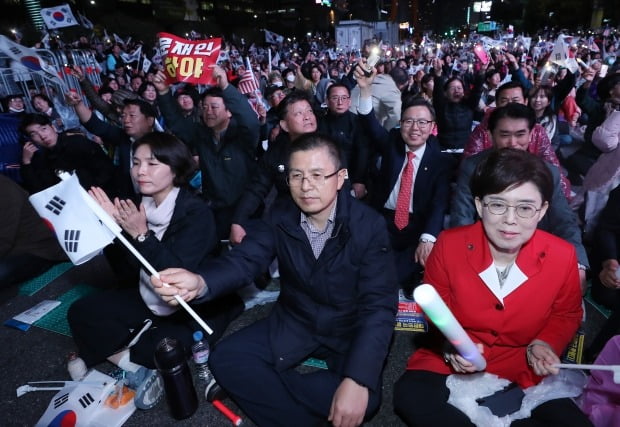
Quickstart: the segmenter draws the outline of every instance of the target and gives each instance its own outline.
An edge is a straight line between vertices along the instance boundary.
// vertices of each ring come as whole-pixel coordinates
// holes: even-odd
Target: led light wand
[[[426,284],[422,284],[415,289],[413,294],[415,302],[420,305],[425,313],[456,349],[460,355],[473,364],[479,372],[486,368],[486,361],[476,346],[459,323],[432,285]]]

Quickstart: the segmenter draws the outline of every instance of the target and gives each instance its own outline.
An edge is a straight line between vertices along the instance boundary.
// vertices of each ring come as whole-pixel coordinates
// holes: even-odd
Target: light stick
[[[231,421],[233,425],[238,426],[242,425],[242,418],[233,412],[222,402],[218,400],[214,400],[212,403],[217,409]]]
[[[82,198],[89,207],[101,221],[141,263],[152,275],[159,279],[159,274],[155,269],[135,248],[122,234],[122,230],[113,218],[80,186],[80,193]],[[174,295],[175,299],[182,308],[209,334],[213,334],[213,331],[183,299],[178,295]],[[71,175],[65,172],[58,175],[63,180],[69,179]],[[165,282],[164,287],[170,287]]]
[[[479,372],[486,368],[486,361],[476,346],[464,330],[432,285],[426,284],[422,284],[415,289],[413,294],[415,302],[420,305],[424,312],[446,337],[459,353],[463,357],[474,365]]]

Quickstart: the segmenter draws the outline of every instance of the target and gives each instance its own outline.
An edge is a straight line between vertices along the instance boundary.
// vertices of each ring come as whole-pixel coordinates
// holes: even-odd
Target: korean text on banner
[[[72,175],[70,178],[33,195],[29,199],[35,209],[55,233],[61,246],[75,265],[81,264],[91,259],[96,255],[106,246],[112,242],[115,236],[98,218],[87,204],[83,197],[83,191],[76,175]]]
[[[195,84],[213,84],[212,77],[212,66],[216,64],[221,48],[221,38],[216,38],[196,41],[184,39],[168,33],[158,33],[160,50],[165,58],[163,66],[168,77],[168,83],[177,82],[183,82]]]

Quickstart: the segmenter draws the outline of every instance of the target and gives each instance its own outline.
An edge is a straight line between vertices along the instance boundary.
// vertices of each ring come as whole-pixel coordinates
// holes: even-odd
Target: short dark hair
[[[327,88],[326,94],[326,98],[329,98],[331,94],[331,91],[335,88],[342,88],[346,89],[348,95],[350,96],[350,91],[349,87],[344,84],[340,83],[334,83]]]
[[[528,123],[528,129],[532,130],[536,122],[535,112],[530,108],[524,105],[517,103],[510,103],[504,106],[494,109],[489,117],[488,128],[492,133],[500,120],[505,118],[518,119],[525,119]]]
[[[228,107],[226,103],[226,99],[225,99],[223,90],[219,87],[211,87],[206,90],[202,93],[200,97],[200,101],[203,102],[206,98],[207,97],[211,97],[222,98],[223,102],[227,110],[229,108]]]
[[[444,83],[443,88],[444,91],[447,91],[449,86],[452,82],[456,81],[460,82],[461,85],[463,89],[465,89],[465,85],[463,81],[460,77],[456,76],[452,76],[454,77],[451,77]]]
[[[27,136],[27,132],[26,128],[34,124],[43,126],[52,124],[51,118],[45,114],[41,113],[29,113],[24,115],[20,123],[19,127],[19,131]]]
[[[173,182],[174,186],[187,186],[197,167],[195,162],[188,147],[176,137],[170,134],[161,132],[150,132],[135,141],[132,146],[132,151],[135,152],[137,148],[143,145],[148,145],[151,150],[152,155],[160,162],[169,166],[175,176]]]
[[[31,99],[31,103],[34,103],[35,98],[39,98],[45,101],[51,107],[55,106],[53,104],[53,103],[50,98],[46,95],[42,93],[38,93],[38,94],[33,95]]]
[[[157,112],[153,106],[147,102],[141,99],[132,99],[126,98],[123,102],[124,107],[132,105],[138,106],[141,113],[145,115],[146,117],[155,118],[158,116]]]
[[[406,70],[400,67],[395,67],[391,69],[389,73],[392,78],[397,86],[399,87],[407,83],[408,81],[408,75]]]
[[[157,90],[156,89],[155,85],[151,82],[147,81],[144,81],[140,86],[136,92],[136,93],[142,97],[144,93],[148,88],[150,85],[153,89]],[[139,76],[135,76],[134,78],[137,77],[141,77]]]
[[[293,154],[300,151],[307,151],[322,148],[326,148],[330,157],[331,157],[337,170],[341,169],[342,162],[339,148],[337,143],[328,135],[317,132],[312,132],[310,133],[304,134],[289,144],[287,151],[287,170],[290,163],[290,159]]]
[[[517,81],[510,81],[499,86],[496,90],[495,99],[499,99],[501,93],[504,91],[512,89],[517,88],[521,89],[522,95],[525,100],[526,96],[526,91],[522,84]]]
[[[423,98],[419,97],[407,97],[402,104],[401,109],[401,118],[405,112],[408,108],[415,107],[419,106],[427,108],[430,114],[433,121],[436,120],[436,113],[434,107],[427,101]]]
[[[276,108],[277,115],[280,120],[284,120],[288,111],[289,106],[297,102],[302,101],[307,101],[312,107],[312,100],[307,92],[302,90],[294,90],[285,97],[281,101]]]
[[[549,169],[541,158],[524,150],[508,148],[491,150],[487,157],[478,164],[470,180],[470,187],[472,195],[480,199],[489,194],[497,194],[529,182],[535,185],[538,189],[544,202],[550,202],[553,192],[553,178]]]

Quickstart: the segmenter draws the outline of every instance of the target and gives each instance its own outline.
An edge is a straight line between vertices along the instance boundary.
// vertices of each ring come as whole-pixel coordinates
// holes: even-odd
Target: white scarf
[[[147,221],[147,226],[149,230],[154,232],[156,239],[161,240],[170,223],[176,203],[176,201],[179,191],[179,187],[173,187],[162,203],[158,207],[152,197],[143,197],[142,202],[145,208]],[[139,287],[142,298],[146,305],[155,315],[162,316],[167,316],[177,311],[178,307],[171,306],[162,300],[160,296],[154,290],[150,281],[150,274],[141,268]]]

